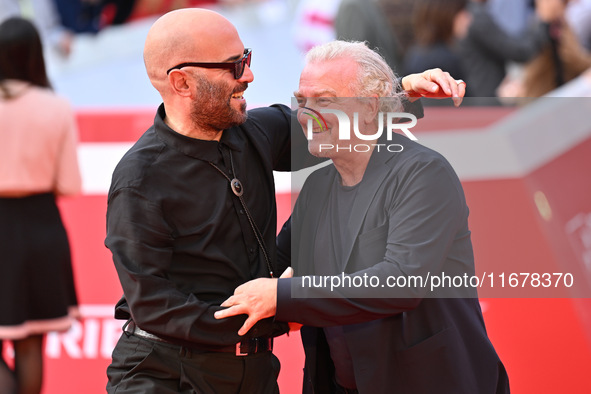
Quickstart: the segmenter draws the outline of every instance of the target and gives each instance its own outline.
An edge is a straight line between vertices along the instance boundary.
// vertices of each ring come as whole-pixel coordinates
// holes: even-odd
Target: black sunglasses
[[[191,66],[191,67],[214,68],[232,69],[234,73],[234,78],[237,79],[241,78],[243,74],[245,69],[245,65],[248,65],[250,68],[252,51],[250,48],[246,48],[242,58],[234,62],[212,63],[202,63],[192,62],[182,63],[171,68],[167,70],[167,75],[173,70]]]

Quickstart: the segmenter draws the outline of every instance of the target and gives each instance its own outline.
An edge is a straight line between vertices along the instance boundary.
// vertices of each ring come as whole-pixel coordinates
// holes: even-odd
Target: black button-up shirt
[[[173,342],[202,349],[214,349],[236,343],[240,339],[237,333],[246,316],[217,320],[212,316],[221,303],[233,293],[235,288],[253,278],[269,276],[269,270],[242,205],[231,189],[229,179],[237,178],[242,184],[244,201],[265,242],[272,266],[276,261],[275,240],[277,219],[273,170],[290,170],[290,110],[282,105],[250,110],[245,124],[225,130],[219,142],[194,139],[175,132],[164,123],[165,110],[163,104],[158,110],[154,124],[123,157],[114,172],[108,199],[106,246],[111,250],[124,294],[116,307],[115,318],[132,319],[142,329]],[[247,336],[271,335],[273,330],[271,319],[266,319],[255,326]],[[276,273],[280,267],[271,267]]]

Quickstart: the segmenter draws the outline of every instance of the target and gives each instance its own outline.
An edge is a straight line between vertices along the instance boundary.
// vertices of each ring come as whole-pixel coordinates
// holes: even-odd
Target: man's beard
[[[234,90],[230,90],[229,86],[221,82],[214,83],[200,76],[197,79],[197,98],[193,101],[190,115],[194,126],[206,132],[211,132],[216,134],[220,131],[243,123],[247,120],[246,102],[242,102],[239,110],[232,108],[231,103],[233,93],[244,91],[249,84],[243,83],[237,86]]]

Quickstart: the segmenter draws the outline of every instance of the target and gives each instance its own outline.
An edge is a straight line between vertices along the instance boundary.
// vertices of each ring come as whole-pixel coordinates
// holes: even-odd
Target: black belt
[[[257,337],[253,338],[245,338],[234,346],[222,348],[220,351],[225,352],[235,353],[236,356],[246,356],[273,350],[273,338],[269,337]],[[179,346],[179,345],[164,339],[139,328],[132,320],[123,327],[123,330],[127,333],[146,339],[171,345]]]
[[[336,388],[335,394],[359,394],[359,393],[358,389],[354,389],[346,388],[336,383],[336,379],[334,380],[335,390]]]
[[[244,356],[258,353],[273,350],[273,338],[269,337],[256,337],[252,338],[245,338],[240,342],[236,344],[236,356]]]

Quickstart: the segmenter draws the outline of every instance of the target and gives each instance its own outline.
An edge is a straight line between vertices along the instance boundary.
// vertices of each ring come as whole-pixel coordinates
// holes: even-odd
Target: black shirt
[[[350,231],[349,221],[352,214],[352,208],[362,181],[353,186],[343,186],[340,174],[334,177],[326,204],[321,214],[314,244],[314,271],[316,275],[339,275],[344,272],[347,264],[343,257],[343,252],[346,248],[344,244],[350,244],[355,241],[355,237]],[[331,358],[335,368],[335,380],[341,386],[350,389],[356,388],[353,363],[342,325],[325,327],[324,331],[330,351]]]
[[[177,133],[164,123],[165,109],[161,104],[152,126],[123,157],[114,172],[108,199],[106,246],[110,249],[125,294],[116,307],[115,317],[121,319],[132,318],[142,329],[175,343],[206,349],[231,345],[239,341],[238,330],[245,319],[244,315],[217,321],[212,315],[223,301],[233,294],[235,288],[253,278],[270,276],[269,270],[240,201],[231,190],[229,182],[212,164],[232,178],[238,178],[243,185],[245,203],[266,244],[271,264],[275,263],[276,208],[273,170],[290,170],[290,109],[283,106],[273,106],[249,111],[249,118],[244,124],[225,130],[219,142],[194,139]],[[271,335],[273,328],[269,318],[253,327],[247,336]]]

